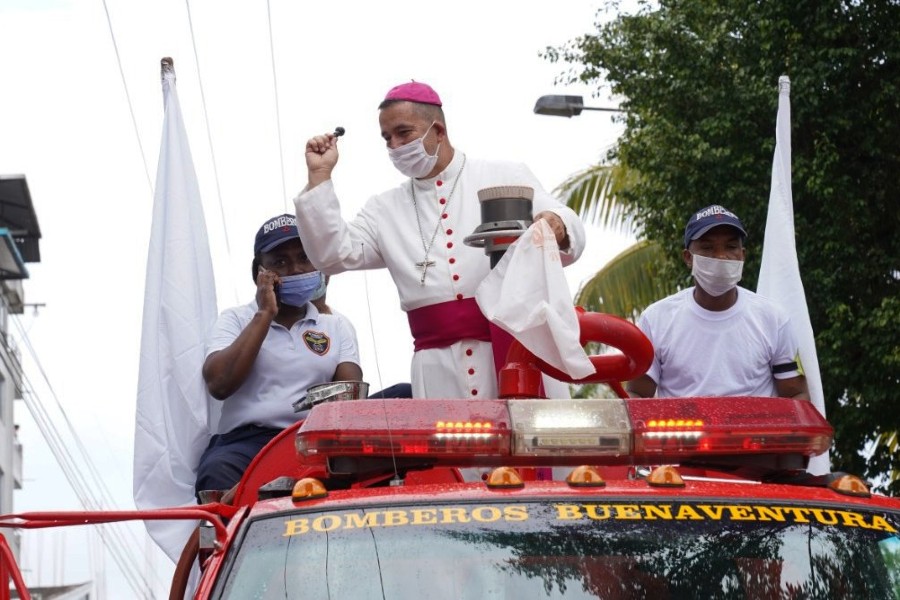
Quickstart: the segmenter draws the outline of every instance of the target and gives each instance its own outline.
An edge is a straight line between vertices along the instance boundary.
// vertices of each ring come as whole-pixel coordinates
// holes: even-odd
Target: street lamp
[[[615,108],[584,106],[582,96],[566,95],[546,95],[540,97],[535,104],[534,111],[535,114],[555,116],[563,116],[568,118],[580,115],[583,110],[594,110],[610,112],[623,112],[620,108]]]

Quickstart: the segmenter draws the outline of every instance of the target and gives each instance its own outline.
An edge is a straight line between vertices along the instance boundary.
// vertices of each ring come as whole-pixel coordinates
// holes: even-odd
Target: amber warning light
[[[808,457],[824,453],[830,446],[834,431],[809,401],[755,397],[715,398],[643,399],[547,399],[449,400],[399,399],[332,402],[316,406],[300,429],[295,443],[301,458],[352,456],[425,458],[439,464],[464,466],[478,464],[528,465],[537,462],[548,464],[651,464],[675,463],[710,455],[794,454]]]

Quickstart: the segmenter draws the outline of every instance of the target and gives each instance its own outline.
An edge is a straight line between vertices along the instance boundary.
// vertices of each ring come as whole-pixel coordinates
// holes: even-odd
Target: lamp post
[[[534,114],[557,116],[563,116],[569,118],[580,115],[583,110],[593,110],[609,112],[625,112],[618,108],[584,106],[583,96],[565,95],[546,95],[538,98],[534,108]]]

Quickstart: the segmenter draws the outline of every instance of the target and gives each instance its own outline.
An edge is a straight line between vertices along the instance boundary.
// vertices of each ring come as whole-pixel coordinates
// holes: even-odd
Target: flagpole
[[[201,374],[207,335],[217,316],[214,276],[199,188],[176,90],[174,61],[169,57],[161,59],[161,76],[164,104],[164,114],[147,263],[135,424],[133,489],[135,504],[140,510],[196,504],[194,489],[197,464],[217,421],[219,405],[208,396]],[[177,560],[195,526],[192,522],[156,521],[146,523],[150,535],[173,561]]]
[[[776,302],[788,313],[793,331],[799,345],[799,360],[806,378],[811,401],[821,414],[825,416],[824,394],[815,345],[815,341],[797,258],[791,179],[790,92],[790,79],[784,75],[779,78],[779,91],[776,127],[776,142],[772,168],[770,193],[761,266],[758,280],[757,293]],[[831,471],[829,453],[810,458],[808,472],[815,474],[825,474]]]

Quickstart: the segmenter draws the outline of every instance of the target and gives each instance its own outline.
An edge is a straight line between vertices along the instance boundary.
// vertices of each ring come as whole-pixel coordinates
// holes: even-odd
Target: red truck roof
[[[804,597],[825,589],[825,597],[900,597],[900,501],[871,494],[863,481],[842,473],[814,476],[805,471],[809,458],[829,450],[833,429],[809,402],[779,398],[671,398],[537,399],[529,397],[534,366],[514,361],[501,378],[508,397],[500,399],[385,399],[324,402],[313,407],[306,420],[284,430],[259,453],[227,500],[186,508],[146,511],[38,513],[0,516],[0,527],[39,527],[109,522],[128,519],[199,519],[204,521],[182,555],[172,585],[172,597],[182,597],[194,559],[199,557],[203,572],[194,598],[292,597],[302,589],[305,597],[449,598],[480,597],[488,590],[517,597]],[[17,588],[22,580],[5,560]],[[613,369],[633,369],[616,358]]]

